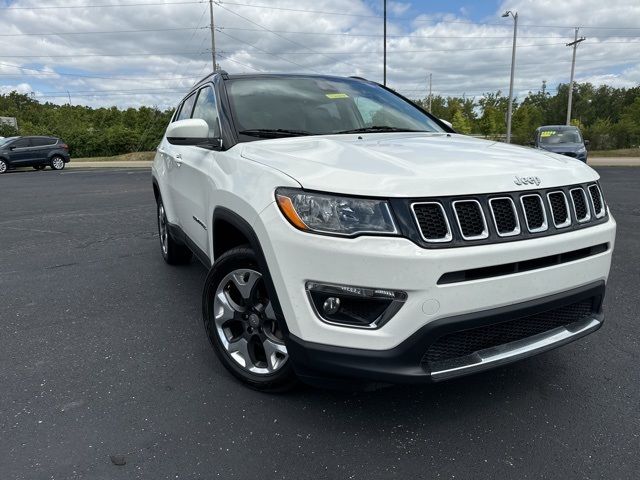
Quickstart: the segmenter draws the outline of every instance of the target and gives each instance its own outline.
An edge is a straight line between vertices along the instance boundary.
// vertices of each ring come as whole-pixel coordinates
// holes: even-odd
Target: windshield
[[[6,138],[1,138],[0,141],[0,146],[1,146],[19,137],[8,137]]]
[[[544,129],[539,132],[540,143],[546,145],[557,145],[573,143],[582,143],[582,138],[577,128],[568,128],[556,127],[554,128]]]
[[[242,140],[246,141],[258,136],[284,136],[330,134],[372,131],[386,132],[391,131],[410,131],[443,132],[443,128],[413,105],[379,86],[356,80],[315,77],[248,77],[228,80],[226,84],[235,124]]]

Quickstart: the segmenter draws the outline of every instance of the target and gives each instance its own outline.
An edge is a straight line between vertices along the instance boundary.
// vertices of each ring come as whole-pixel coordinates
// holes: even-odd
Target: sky
[[[424,98],[428,93],[428,77],[431,73],[433,95],[479,97],[488,92],[508,92],[514,20],[501,17],[506,10],[519,13],[514,94],[521,99],[530,91],[538,91],[544,79],[551,94],[559,83],[569,82],[572,49],[565,44],[573,40],[575,26],[580,26],[579,35],[588,38],[578,46],[575,81],[629,88],[640,84],[640,1],[636,0],[432,0],[388,1],[387,85],[411,98]],[[0,0],[0,94],[15,90],[43,101],[124,108],[145,105],[172,108],[196,81],[212,71],[209,4],[202,0]],[[231,0],[213,2],[217,62],[228,73],[274,72],[355,75],[383,82],[383,0]]]

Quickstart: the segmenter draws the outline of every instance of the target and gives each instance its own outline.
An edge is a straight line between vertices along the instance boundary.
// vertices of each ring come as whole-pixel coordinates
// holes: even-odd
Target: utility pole
[[[579,28],[576,26],[575,31],[574,41],[566,44],[566,46],[573,46],[573,51],[571,71],[570,81],[568,95],[568,103],[567,110],[566,125],[570,125],[572,109],[572,100],[575,68],[576,52],[578,44],[585,40],[585,37],[578,38],[578,34]]]
[[[517,34],[518,12],[506,11],[501,17],[507,17],[510,15],[513,17],[514,21],[513,44],[512,49],[511,72],[510,79],[509,96],[507,116],[507,124],[506,143],[510,143],[511,139],[512,114],[513,106],[513,92],[514,78],[515,66],[516,46]]]
[[[429,76],[429,87],[428,106],[428,110],[430,114],[432,111],[432,73],[430,73]]]
[[[213,12],[213,0],[209,0],[210,14],[210,19],[211,41],[212,62],[213,68],[213,72],[216,72],[217,68],[216,61],[215,35],[214,17]]]
[[[384,39],[383,52],[383,85],[386,86],[386,82],[387,52],[387,0],[384,0],[384,24],[383,29],[384,33],[383,35]]]

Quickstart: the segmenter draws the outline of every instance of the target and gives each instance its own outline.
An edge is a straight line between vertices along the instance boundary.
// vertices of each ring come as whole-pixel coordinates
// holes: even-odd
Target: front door
[[[28,136],[17,140],[13,142],[10,146],[11,150],[10,149],[9,159],[13,167],[29,166],[32,158],[31,144],[31,140]]]
[[[182,228],[185,233],[196,245],[211,258],[211,252],[208,231],[211,227],[212,218],[207,218],[210,210],[210,204],[213,200],[210,193],[215,191],[216,185],[212,184],[212,172],[215,166],[215,158],[218,153],[208,148],[195,146],[173,146],[180,156],[177,160],[178,167],[174,171],[173,179],[176,195],[179,199],[176,203],[178,214],[182,221]],[[212,86],[206,86],[199,90],[191,118],[197,118],[205,120],[209,126],[209,138],[220,138],[220,131],[216,101],[216,97]]]

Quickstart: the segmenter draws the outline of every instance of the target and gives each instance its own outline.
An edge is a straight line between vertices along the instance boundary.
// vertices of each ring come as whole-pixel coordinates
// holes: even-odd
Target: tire
[[[8,170],[8,165],[5,160],[0,159],[0,174],[3,174],[7,172]]]
[[[66,167],[65,166],[64,158],[60,156],[56,155],[51,158],[50,163],[51,168],[58,171],[62,170]]]
[[[167,218],[162,201],[159,197],[157,204],[158,231],[160,239],[161,252],[165,262],[171,265],[182,265],[187,264],[191,261],[192,253],[187,246],[179,244],[172,238],[169,232]]]
[[[37,171],[44,170],[46,167],[46,165],[34,165],[32,168]]]
[[[207,276],[203,292],[203,319],[206,333],[217,356],[228,371],[246,385],[253,389],[265,392],[283,392],[291,389],[298,384],[284,341],[284,336],[278,325],[272,301],[268,295],[264,278],[257,261],[255,253],[248,247],[238,247],[225,252],[214,264]]]

